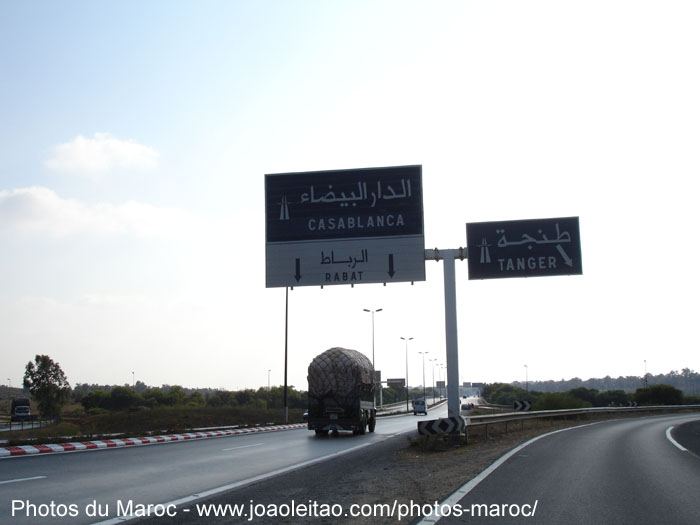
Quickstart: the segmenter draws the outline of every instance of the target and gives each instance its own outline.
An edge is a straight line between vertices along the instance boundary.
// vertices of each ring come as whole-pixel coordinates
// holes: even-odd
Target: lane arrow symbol
[[[559,252],[562,256],[566,265],[570,267],[573,267],[573,262],[572,260],[564,250],[561,245],[558,244],[556,247]]]
[[[394,270],[394,255],[389,253],[388,257],[389,269],[388,273],[392,279],[395,273]]]
[[[295,277],[296,281],[299,282],[301,278],[300,269],[300,258],[296,258],[295,261],[296,270]]]

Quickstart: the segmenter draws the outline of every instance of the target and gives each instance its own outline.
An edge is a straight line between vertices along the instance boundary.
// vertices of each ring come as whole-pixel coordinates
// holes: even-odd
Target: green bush
[[[637,389],[634,395],[635,401],[640,405],[680,405],[683,401],[683,392],[669,385],[658,384],[643,388]]]
[[[582,400],[567,393],[547,393],[541,395],[532,407],[533,410],[559,410],[566,409],[587,408],[593,406],[590,402]]]

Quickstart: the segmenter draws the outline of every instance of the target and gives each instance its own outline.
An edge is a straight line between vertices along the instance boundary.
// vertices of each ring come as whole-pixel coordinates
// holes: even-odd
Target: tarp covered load
[[[323,398],[332,392],[337,397],[357,395],[357,388],[360,384],[364,392],[374,392],[374,369],[370,360],[363,354],[355,350],[336,347],[328,350],[314,358],[308,368],[309,395],[318,398]]]

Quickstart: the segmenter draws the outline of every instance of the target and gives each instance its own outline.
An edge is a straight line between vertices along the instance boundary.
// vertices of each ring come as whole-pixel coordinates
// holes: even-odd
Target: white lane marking
[[[239,449],[247,448],[251,447],[260,446],[264,444],[265,443],[255,443],[257,444],[253,444],[235,447],[227,448],[221,450],[224,451],[229,451]]]
[[[10,480],[0,481],[0,485],[5,484],[21,482],[41,479],[45,479],[47,477],[45,476],[37,476],[33,477],[25,478],[21,478]]]
[[[384,439],[363,444],[323,456],[285,467],[230,484],[205,491],[184,498],[161,504],[164,506],[174,505],[178,507],[183,504],[188,503],[217,494],[285,473],[293,471],[303,467],[328,460],[363,448],[371,445],[380,443],[392,437],[413,431],[415,432],[414,427],[388,436]],[[140,517],[135,515],[131,516],[123,516],[93,523],[92,525],[116,525]]]
[[[550,435],[592,425],[599,424],[599,422],[592,423],[561,429],[537,436],[511,450],[497,460],[481,473],[461,487],[442,502],[439,504],[438,508],[445,506],[451,507],[455,505],[500,466],[513,456],[526,447],[540,439]],[[442,516],[431,513],[420,521],[417,525],[431,525],[439,521]]]
[[[671,432],[674,427],[675,426],[670,426],[670,427],[666,429],[666,438],[675,446],[682,451],[687,451],[687,449],[681,445],[675,440],[673,438],[671,435]]]

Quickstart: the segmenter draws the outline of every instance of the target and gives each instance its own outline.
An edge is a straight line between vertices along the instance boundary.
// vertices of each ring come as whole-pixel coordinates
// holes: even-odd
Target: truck
[[[14,422],[25,421],[30,419],[31,412],[30,407],[30,401],[28,398],[20,397],[12,398],[10,416],[11,414],[11,421]]]
[[[365,434],[366,430],[374,433],[376,422],[375,389],[375,372],[371,361],[363,354],[355,350],[336,347],[325,351],[314,358],[308,368],[308,429],[315,431],[316,435],[327,435],[330,430],[335,434],[341,430],[351,431],[355,434]]]

